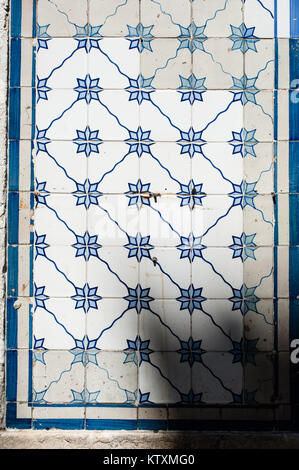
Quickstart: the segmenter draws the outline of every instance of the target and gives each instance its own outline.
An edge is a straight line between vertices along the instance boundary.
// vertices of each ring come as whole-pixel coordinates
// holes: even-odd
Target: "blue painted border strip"
[[[87,419],[86,422],[86,429],[89,430],[137,430],[137,420],[131,420],[109,419]]]
[[[8,187],[9,191],[17,191],[19,188],[19,156],[20,142],[14,140],[9,142],[9,162]]]
[[[70,430],[83,430],[84,428],[84,419],[39,419],[35,420],[32,420],[32,428],[36,430],[41,429],[45,429],[47,430],[52,428]]]
[[[299,172],[299,142],[290,142],[289,145],[289,192],[292,193],[299,193],[299,180],[298,176]]]
[[[20,81],[21,69],[19,66],[19,59],[21,55],[21,39],[15,38],[11,38],[10,49],[10,86],[13,87],[19,87],[20,85]]]
[[[14,37],[20,37],[21,35],[21,29],[22,9],[22,0],[10,0],[11,8],[11,36]]]
[[[291,38],[299,38],[299,4],[298,0],[290,0],[290,34]]]
[[[13,246],[8,246],[8,252],[7,256],[8,260],[8,264],[9,268],[7,274],[7,295],[15,297],[18,293],[18,248]]]
[[[159,419],[154,420],[148,419],[142,419],[138,420],[138,429],[141,430],[167,430],[168,423],[167,419],[163,420],[157,420]]]
[[[10,88],[9,97],[9,139],[19,140],[20,136],[20,112],[21,94],[21,90],[18,86],[14,88]]]
[[[7,298],[6,326],[7,325],[6,345],[7,349],[14,349],[18,347],[17,341],[18,339],[18,332],[17,313],[13,306],[16,300],[16,296],[15,298]]]
[[[9,369],[9,380],[7,381],[6,392],[6,397],[7,401],[16,401],[17,397],[17,350],[7,350],[6,353],[6,366],[8,371]]]

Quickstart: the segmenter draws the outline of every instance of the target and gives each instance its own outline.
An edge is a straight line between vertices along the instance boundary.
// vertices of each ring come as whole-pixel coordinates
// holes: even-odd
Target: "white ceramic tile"
[[[239,97],[235,98],[235,94],[228,91],[216,90],[208,90],[203,96],[203,101],[195,101],[195,102],[192,108],[192,123],[193,127],[196,132],[202,132],[202,139],[209,142],[225,142],[231,140],[232,132],[236,129],[242,129],[243,125],[243,108]]]
[[[137,323],[138,319],[136,310],[131,309],[127,311],[128,305],[126,300],[121,298],[117,299],[110,299],[102,298],[98,303],[97,309],[94,308],[89,310],[87,314],[87,335],[91,338],[98,338],[97,345],[101,350],[124,350],[127,346],[127,339],[135,338],[137,335]],[[101,291],[101,286],[99,286],[99,291]]]
[[[35,177],[37,181],[36,186],[41,183],[46,183],[45,188],[50,193],[70,193],[75,191],[87,180],[87,164],[86,155],[82,147],[87,146],[84,142],[81,148],[76,143],[69,141],[51,141],[44,146],[44,143],[36,144],[36,153],[34,163]]]
[[[100,85],[104,88],[118,88],[123,89],[131,86],[130,79],[137,80],[140,73],[140,63],[138,51],[129,49],[130,43],[124,38],[104,38],[98,41],[98,47],[92,47],[88,56],[89,71],[92,77],[100,77]]]
[[[88,63],[88,57],[84,48],[79,47],[79,41],[73,38],[53,38],[47,42],[47,49],[43,48],[38,49],[36,60],[37,68],[36,72],[38,79],[37,87],[39,99],[45,99],[41,92],[46,91],[44,87],[55,88],[68,88],[72,89],[77,86],[77,82],[76,78],[81,78],[81,74],[87,75]]]
[[[181,102],[181,94],[173,90],[156,90],[151,96],[152,104],[147,101],[143,101],[140,106],[140,124],[144,132],[145,131],[151,130],[150,138],[155,141],[177,141],[182,138],[181,133],[189,133],[191,126],[191,105],[188,101]],[[200,143],[199,136],[195,135],[196,136],[191,135],[186,138]],[[197,128],[193,130],[197,132]]]
[[[74,338],[80,339],[85,330],[86,313],[84,308],[85,306],[87,311],[88,297],[84,304],[85,299],[82,295],[77,297],[78,301],[72,298],[49,298],[45,303],[46,309],[38,306],[34,313],[33,322],[33,332],[35,340],[33,346],[36,356],[41,359],[45,350],[62,349],[71,349],[75,346]],[[77,295],[75,288],[72,295]],[[83,292],[79,290],[79,295]],[[83,285],[78,288],[83,288]]]
[[[271,38],[274,34],[274,0],[266,0],[262,2],[257,2],[254,0],[247,0],[244,5],[244,18],[245,24],[251,27],[254,26],[255,28],[255,33],[257,37]]]

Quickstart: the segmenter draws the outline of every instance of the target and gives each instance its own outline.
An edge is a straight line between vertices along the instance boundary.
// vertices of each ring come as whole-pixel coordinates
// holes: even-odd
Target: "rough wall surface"
[[[0,428],[4,427],[5,400],[4,391],[4,375],[5,371],[4,350],[4,332],[5,300],[4,302],[5,292],[6,250],[6,237],[5,233],[6,219],[6,164],[7,146],[6,142],[7,114],[7,68],[8,46],[7,36],[8,30],[8,0],[0,0]]]
[[[269,449],[273,448],[280,449],[299,449],[299,434],[283,433],[236,433],[207,432],[203,433],[197,432],[190,433],[170,432],[154,432],[140,431],[136,432],[120,431],[34,431],[30,430],[22,431],[8,431],[0,432],[0,449],[113,449]]]

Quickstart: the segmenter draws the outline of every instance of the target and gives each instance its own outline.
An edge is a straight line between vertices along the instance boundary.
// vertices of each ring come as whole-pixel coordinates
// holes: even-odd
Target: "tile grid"
[[[139,322],[140,321],[140,317],[138,317]],[[87,318],[86,316],[85,321]],[[139,162],[140,164],[140,159]],[[139,269],[139,264],[138,267]],[[139,328],[138,331],[139,333]],[[243,108],[244,108],[244,107],[243,106]],[[138,368],[139,370],[139,367]]]

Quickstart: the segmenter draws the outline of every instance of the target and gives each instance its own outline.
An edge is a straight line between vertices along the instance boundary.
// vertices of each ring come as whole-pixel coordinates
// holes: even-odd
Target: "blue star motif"
[[[44,308],[46,309],[45,301],[50,298],[48,297],[50,296],[45,295],[45,288],[47,287],[43,286],[39,287],[34,283],[34,289],[35,307],[35,311],[37,307]]]
[[[126,395],[126,399],[125,403],[135,404],[137,397],[137,390],[134,391],[134,392],[127,390],[125,390]],[[130,362],[129,360],[128,362]]]
[[[254,252],[257,248],[256,244],[253,241],[256,235],[256,234],[247,235],[243,232],[241,236],[240,237],[234,236],[232,237],[234,243],[228,247],[233,250],[233,258],[241,258],[243,262],[246,261],[247,257],[256,260]]]
[[[76,257],[83,256],[87,262],[91,256],[99,257],[98,256],[98,249],[101,248],[101,245],[97,243],[97,236],[95,235],[91,235],[86,231],[84,235],[83,236],[77,235],[76,234],[76,238],[77,242],[76,243],[72,245],[76,250]]]
[[[188,362],[191,368],[193,366],[194,362],[200,362],[202,361],[201,356],[205,351],[201,349],[201,340],[195,342],[191,336],[188,341],[180,341],[181,345],[181,349],[177,351],[177,352],[181,354],[180,362]]]
[[[150,206],[150,201],[149,197],[146,197],[146,194],[149,194],[150,184],[151,183],[147,183],[143,184],[139,178],[136,184],[130,183],[128,183],[129,189],[125,196],[129,198],[129,202],[128,204],[129,206],[133,205],[137,205],[137,208],[140,209],[142,205]]]
[[[93,309],[98,309],[97,302],[103,298],[97,295],[97,291],[98,287],[90,287],[88,283],[83,286],[83,288],[77,287],[75,287],[76,295],[75,295],[71,297],[76,303],[75,309],[83,308],[84,312],[87,313],[91,307]]]
[[[244,283],[241,288],[237,289],[233,288],[233,296],[229,299],[233,304],[232,310],[240,310],[243,316],[249,311],[257,312],[256,304],[260,300],[255,294],[256,287],[248,288]]]
[[[181,296],[176,299],[177,301],[181,302],[180,310],[183,310],[188,309],[190,314],[191,315],[195,309],[201,310],[202,306],[201,304],[207,299],[201,295],[203,288],[199,288],[195,289],[193,284],[192,284],[187,288],[189,289],[180,289],[181,291]]]
[[[248,131],[243,127],[240,132],[232,132],[233,139],[228,142],[233,146],[233,154],[237,154],[240,153],[243,158],[247,155],[251,155],[256,158],[256,155],[254,147],[258,142],[255,138],[255,134],[256,130]]]
[[[181,137],[181,139],[177,141],[182,148],[181,149],[181,154],[189,153],[190,158],[193,158],[194,154],[197,153],[202,153],[201,149],[205,142],[201,137],[202,137],[202,131],[198,132],[193,131],[195,130],[191,126],[188,132],[180,131]]]
[[[46,137],[46,134],[47,130],[39,130],[38,125],[36,128],[36,138],[37,150],[37,154],[41,151],[47,152],[47,148],[46,146],[50,141],[50,139]]]
[[[151,403],[149,399],[150,393],[151,392],[142,393],[140,389],[139,390],[139,403],[143,404],[144,403]]]
[[[34,335],[33,357],[33,361],[36,362],[41,362],[42,364],[46,364],[44,356],[46,354],[47,350],[43,345],[45,340],[45,338],[43,338],[37,339]]]
[[[142,75],[138,75],[137,79],[134,79],[128,78],[129,82],[129,86],[124,89],[130,93],[129,101],[132,101],[137,100],[138,104],[140,104],[144,101],[142,100],[149,101],[151,100],[150,94],[154,91],[153,87],[151,87],[151,83],[152,83],[154,77],[152,77],[145,79]],[[146,89],[151,89],[151,91],[150,91]]]
[[[77,138],[73,140],[78,147],[77,148],[77,153],[85,153],[86,157],[90,157],[89,156],[92,152],[96,153],[100,153],[99,152],[98,146],[102,143],[102,141],[98,136],[99,130],[97,130],[91,131],[90,127],[88,126],[83,130],[76,130],[77,134]]]
[[[250,50],[257,52],[256,43],[260,40],[254,35],[255,27],[247,28],[245,24],[243,23],[238,27],[231,25],[231,29],[232,33],[229,37],[233,42],[232,50],[240,50],[245,53]]]
[[[39,255],[42,256],[46,256],[45,250],[49,247],[49,243],[48,245],[45,241],[46,237],[46,234],[39,236],[35,231],[35,260]]]
[[[245,403],[252,404],[256,404],[257,402],[256,398],[256,394],[258,390],[257,389],[253,391],[250,392],[246,389],[245,388],[244,399]]]
[[[124,350],[125,355],[126,353],[126,358],[124,362],[124,363],[133,362],[134,362],[136,366],[138,362],[138,351],[139,353],[139,367],[143,361],[145,362],[149,362],[150,364],[150,359],[149,355],[153,352],[148,346],[149,346],[150,340],[148,340],[142,341],[141,337],[137,335],[135,341],[131,340],[127,340],[128,347]]]
[[[89,53],[93,48],[98,49],[100,49],[99,44],[99,40],[100,42],[101,38],[96,39],[94,38],[80,38],[76,39],[78,41],[77,48],[78,49],[85,49],[86,53]],[[80,33],[75,36],[81,36],[81,34]],[[82,36],[84,36],[83,33]]]
[[[87,389],[86,392],[86,402],[89,403],[96,403],[99,395],[100,394],[100,390],[98,390],[94,392],[89,392]]]
[[[178,50],[186,48],[193,52],[197,49],[205,52],[203,43],[207,40],[207,36],[204,33],[206,25],[202,26],[196,26],[194,22],[193,22],[186,28],[179,25],[180,29],[180,34],[178,38],[180,43]]]
[[[152,52],[151,43],[153,36],[151,33],[151,31],[154,25],[144,27],[140,22],[136,27],[134,27],[127,25],[128,31],[128,35],[126,36],[130,42],[129,49],[133,49],[137,48],[140,53],[144,50],[147,50]]]
[[[191,232],[188,237],[180,237],[181,239],[181,244],[176,246],[181,252],[180,258],[188,258],[190,262],[193,262],[194,258],[197,257],[202,258],[202,251],[207,247],[201,244],[202,237],[195,237]]]
[[[260,90],[258,90],[255,86],[256,81],[258,77],[248,78],[246,74],[239,79],[235,77],[232,77],[233,81],[233,85],[230,89],[237,90],[241,91],[233,92],[234,96],[234,101],[241,101],[244,106],[249,102],[256,104],[256,94],[258,94]]]
[[[37,86],[38,98],[37,103],[40,99],[47,100],[48,100],[47,92],[51,91],[51,88],[47,86],[47,78],[43,79],[39,79],[39,77],[37,77]]]
[[[203,101],[202,95],[206,89],[204,85],[206,77],[198,79],[196,77],[193,73],[187,79],[179,75],[181,81],[181,85],[178,89],[183,89],[186,91],[178,91],[181,95],[181,101],[189,101],[191,105],[196,101]]]
[[[47,31],[50,25],[50,24],[46,25],[42,25],[44,26],[38,25],[37,26],[37,37],[38,47],[37,51],[39,51],[41,49],[48,49],[48,42],[51,38]]]
[[[192,209],[193,209],[195,205],[202,205],[202,199],[207,196],[206,195],[205,193],[202,193],[202,188],[203,184],[195,184],[193,180],[193,179],[187,184],[189,185],[181,184],[180,182],[180,187],[181,191],[177,193],[177,195],[181,200],[180,206],[182,207],[187,205]]]
[[[47,202],[46,199],[49,195],[49,192],[45,189],[47,183],[45,182],[38,182],[36,178],[35,183],[35,192],[36,202],[36,206],[38,206],[38,204],[45,204],[45,206]]]
[[[38,392],[35,390],[33,390],[33,402],[38,403],[46,403],[46,399],[45,401],[44,397],[48,389],[45,389],[45,390]]]
[[[191,389],[188,394],[180,393],[181,397],[181,403],[185,404],[189,404],[200,403],[201,401],[202,393],[195,394],[192,389]]]
[[[135,289],[131,288],[128,288],[129,295],[123,298],[129,302],[128,309],[136,308],[138,314],[139,313],[140,313],[143,308],[145,309],[149,309],[149,301],[150,303],[154,299],[148,295],[150,290],[150,288],[142,289],[140,285],[141,284],[138,284]]]
[[[76,182],[77,190],[77,191],[73,193],[75,195],[73,196],[77,198],[76,206],[83,205],[88,209],[91,205],[98,205],[98,198],[103,194],[97,190],[98,186],[99,183],[90,183],[89,179],[86,179],[84,183],[83,184],[79,183]]]
[[[98,86],[99,80],[99,78],[92,79],[88,73],[85,78],[86,79],[82,79],[78,78],[77,79],[78,86],[73,89],[78,93],[77,101],[78,100],[86,99],[85,100],[88,105],[92,100],[99,100],[99,96],[98,95],[102,90],[102,88]]]
[[[83,388],[82,392],[78,392],[74,390],[71,389],[72,395],[73,395],[73,399],[72,402],[79,403],[85,402],[84,401],[84,390]]]
[[[150,147],[152,144],[152,139],[150,139],[150,135],[151,131],[150,130],[146,131],[143,131],[141,127],[139,126],[137,130],[138,131],[129,131],[130,136],[126,141],[130,147],[129,152],[130,153],[136,152],[139,158],[144,153],[149,153],[150,155],[151,151]]]
[[[100,349],[96,347],[97,339],[89,340],[88,336],[84,336],[82,340],[75,339],[75,347],[68,351],[75,356],[74,357],[72,364],[80,362],[85,366],[90,362],[94,364],[98,365],[96,357]]]
[[[134,237],[127,235],[129,243],[123,246],[129,250],[128,258],[135,257],[136,257],[139,262],[140,262],[143,257],[150,258],[150,254],[149,251],[153,249],[153,245],[149,244],[150,236],[142,237],[140,233],[137,233],[136,237]]]
[[[233,363],[237,363],[239,362],[243,364],[252,363],[250,364],[256,365],[255,358],[255,356],[258,351],[256,347],[257,343],[258,343],[259,339],[247,340],[245,339],[243,343],[243,337],[240,342],[237,342],[233,341],[233,349],[229,351],[234,357],[233,358]]]
[[[86,23],[86,25],[82,26],[75,25],[76,30],[76,34],[74,35],[75,39],[77,37],[88,37],[101,36],[99,32],[101,28],[104,25],[99,25],[93,26],[89,23]]]
[[[256,182],[250,183],[245,182],[247,181],[242,181],[240,185],[234,184],[233,183],[233,187],[234,191],[228,194],[232,199],[233,197],[233,206],[237,206],[239,205],[244,209],[247,205],[253,207],[251,208],[255,208],[254,201],[254,199],[257,195],[257,191],[255,190]]]

